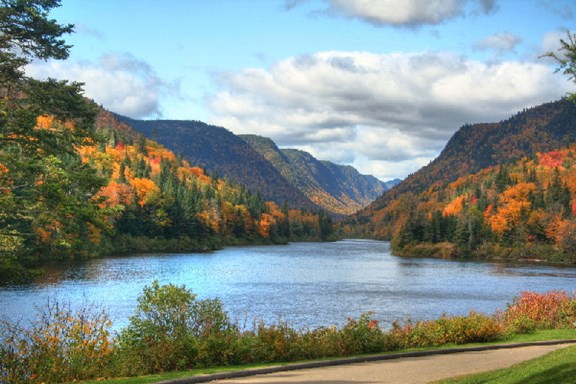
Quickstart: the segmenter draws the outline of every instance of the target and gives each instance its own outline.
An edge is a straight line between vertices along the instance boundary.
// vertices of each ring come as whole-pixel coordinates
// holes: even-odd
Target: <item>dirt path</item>
[[[247,377],[213,381],[214,384],[269,383],[283,384],[294,383],[323,384],[386,384],[390,383],[415,384],[423,384],[440,379],[508,367],[520,362],[538,357],[554,350],[568,346],[564,345],[549,345],[479,351],[404,358],[389,360],[298,370],[286,371]]]

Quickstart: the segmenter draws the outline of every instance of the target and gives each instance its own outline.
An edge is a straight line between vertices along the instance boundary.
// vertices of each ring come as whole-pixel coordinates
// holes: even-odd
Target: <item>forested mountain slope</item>
[[[163,120],[136,120],[121,116],[117,116],[121,121],[187,159],[191,164],[203,168],[209,173],[242,185],[249,189],[254,193],[259,193],[263,199],[273,201],[280,205],[287,204],[291,207],[306,209],[317,209],[318,207],[300,191],[289,183],[276,169],[248,144],[237,136],[224,128],[210,125],[197,121]]]
[[[576,144],[572,143],[557,150],[548,152],[539,152],[530,157],[524,157],[515,163],[486,168],[478,173],[462,177],[451,183],[437,183],[421,193],[405,193],[377,213],[377,218],[374,222],[374,232],[384,237],[392,239],[395,254],[410,256],[469,257],[489,259],[538,260],[576,264]]]
[[[557,262],[576,263],[576,110],[572,102],[558,101],[524,111],[505,121],[495,124],[481,124],[465,126],[457,132],[437,159],[385,194],[369,207],[343,223],[342,228],[347,235],[358,235],[392,240],[393,249],[396,254],[415,256],[476,257],[491,259],[538,259]]]
[[[96,130],[100,138],[99,145],[80,147],[79,151],[84,161],[94,166],[105,178],[105,185],[99,192],[97,197],[101,207],[111,209],[114,228],[112,248],[116,251],[149,250],[151,244],[159,250],[200,249],[212,249],[228,244],[251,243],[274,243],[299,240],[325,240],[331,233],[331,224],[329,218],[314,212],[304,212],[266,200],[242,186],[207,174],[203,169],[177,157],[173,151],[133,130],[130,126],[117,119],[116,115],[100,110],[96,122]],[[154,239],[152,244],[147,239]]]
[[[370,235],[371,230],[369,222],[378,222],[378,211],[384,208],[404,193],[418,193],[437,183],[451,182],[463,176],[478,172],[485,168],[501,164],[509,164],[525,156],[532,156],[539,152],[545,152],[564,147],[576,139],[576,107],[571,101],[561,100],[523,110],[510,118],[501,122],[466,125],[462,127],[455,133],[439,156],[428,165],[422,168],[385,193],[366,209],[359,212],[352,221],[365,224],[362,230],[365,235]]]
[[[385,183],[372,176],[361,175],[354,167],[339,165],[326,161],[318,160],[306,152],[294,149],[280,149],[271,139],[255,135],[238,135],[249,144],[276,168],[289,182],[301,191],[315,203],[328,211],[343,215],[349,215],[366,206],[388,189]]]

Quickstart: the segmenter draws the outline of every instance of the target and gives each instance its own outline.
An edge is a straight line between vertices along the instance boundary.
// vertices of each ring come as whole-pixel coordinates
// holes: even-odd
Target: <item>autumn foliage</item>
[[[491,167],[449,183],[437,182],[421,193],[405,193],[377,212],[370,218],[373,230],[371,236],[392,240],[395,252],[399,254],[450,257],[470,257],[520,259],[540,259],[572,263],[576,262],[576,146],[572,145],[551,152],[539,153],[531,158],[524,158],[513,164]]]
[[[107,181],[94,198],[98,205],[109,212],[109,220],[113,225],[110,247],[122,252],[145,251],[150,238],[161,240],[155,247],[166,250],[197,249],[210,249],[227,243],[266,242],[284,242],[293,239],[324,239],[332,232],[331,225],[327,231],[325,220],[321,224],[320,213],[293,211],[262,199],[245,188],[206,174],[203,169],[192,165],[157,143],[145,138],[107,112],[101,111],[97,119],[96,129],[102,140],[98,145],[79,147],[78,151],[84,163],[92,165]]]
[[[576,306],[574,300],[564,291],[552,291],[544,293],[525,291],[520,294],[508,307],[502,315],[507,327],[517,333],[525,333],[530,332],[536,329],[548,329],[574,326],[576,319]]]
[[[93,121],[91,137],[74,140],[55,155],[36,149],[34,167],[28,165],[29,159],[4,153],[6,161],[0,160],[0,201],[4,210],[12,215],[0,215],[6,227],[0,236],[0,253],[8,255],[18,265],[23,260],[73,259],[120,253],[160,251],[207,250],[216,249],[228,244],[284,243],[290,240],[327,240],[332,234],[331,220],[320,212],[303,212],[262,200],[260,196],[243,187],[207,174],[202,168],[194,166],[157,143],[147,139],[119,121],[110,113],[101,110]],[[32,121],[32,132],[41,137],[45,133],[62,136],[75,133],[75,121],[60,120],[49,114],[42,114]],[[4,272],[0,264],[0,282],[11,277],[12,264]],[[37,138],[25,136],[17,139],[36,144]]]

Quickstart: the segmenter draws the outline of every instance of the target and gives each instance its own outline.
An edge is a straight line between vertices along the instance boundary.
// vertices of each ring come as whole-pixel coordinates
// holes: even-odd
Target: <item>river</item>
[[[346,324],[347,318],[357,318],[364,312],[369,312],[385,326],[396,320],[437,318],[443,314],[464,315],[473,309],[479,312],[492,313],[503,308],[524,290],[542,292],[561,289],[573,293],[576,288],[576,268],[535,265],[514,265],[498,263],[402,258],[391,255],[389,242],[361,240],[344,240],[332,243],[297,243],[281,246],[232,247],[212,253],[154,254],[112,257],[50,267],[42,278],[29,285],[0,287],[0,309],[4,317],[10,320],[30,320],[35,306],[43,306],[50,298],[76,306],[91,303],[106,310],[117,329],[126,325],[136,306],[138,294],[156,279],[162,284],[184,285],[195,293],[199,299],[219,298],[232,319],[238,322],[240,326],[249,328],[256,322],[262,320],[269,324],[284,321],[297,329]]]

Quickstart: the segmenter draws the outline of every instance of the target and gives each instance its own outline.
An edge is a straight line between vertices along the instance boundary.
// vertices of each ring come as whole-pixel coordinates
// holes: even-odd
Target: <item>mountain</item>
[[[488,123],[465,125],[454,134],[438,157],[429,164],[409,176],[395,187],[386,192],[363,211],[359,212],[356,218],[362,222],[371,221],[377,211],[384,208],[401,195],[409,192],[418,193],[437,183],[451,182],[461,177],[474,173],[491,166],[512,163],[525,156],[533,156],[538,152],[545,152],[564,147],[568,143],[576,141],[576,105],[567,100],[559,100],[521,111],[509,119],[496,123]]]
[[[326,161],[318,160],[308,153],[300,150],[292,149],[280,149],[271,139],[255,135],[240,135],[238,136],[249,144],[267,160],[293,185],[301,191],[315,203],[328,211],[343,215],[349,215],[368,205],[388,188],[385,183],[372,176],[362,175],[354,168],[350,166],[339,165]]]
[[[509,119],[497,123],[466,125],[453,135],[439,157],[384,194],[368,207],[341,223],[345,235],[389,239],[396,254],[413,256],[474,257],[493,259],[533,259],[569,263],[576,263],[576,143],[576,106],[570,102],[562,100],[524,110]]]
[[[273,201],[280,205],[286,203],[292,207],[306,209],[318,209],[316,205],[300,191],[289,183],[268,161],[243,140],[224,128],[206,124],[198,121],[162,120],[137,120],[118,115],[117,118],[149,138],[154,140],[187,159],[193,165],[201,167],[211,174],[244,186],[254,193],[259,193],[263,199]]]
[[[393,252],[398,255],[451,258],[456,257],[470,257],[483,259],[543,261],[576,264],[576,171],[576,142],[550,152],[538,152],[535,156],[523,158],[513,163],[486,168],[477,173],[462,177],[451,183],[436,184],[419,194],[405,193],[378,212],[379,219],[376,230],[391,237]]]
[[[402,183],[402,179],[396,178],[395,179],[389,180],[384,182],[385,185],[387,190],[392,188],[399,184],[401,181]]]
[[[300,211],[296,209],[286,210],[273,202],[264,200],[241,185],[210,176],[201,168],[177,156],[174,152],[155,141],[149,139],[109,112],[101,110],[97,117],[95,126],[100,142],[77,148],[83,164],[89,164],[102,175],[104,183],[94,199],[108,216],[106,220],[112,230],[106,241],[114,252],[176,251],[184,249],[205,250],[232,244],[271,244],[302,240],[326,240],[332,237],[332,222],[326,215]]]
[[[195,165],[204,168],[210,173],[247,187],[254,193],[259,193],[264,199],[273,201],[281,205],[286,203],[293,208],[316,210],[320,207],[333,216],[340,217],[349,215],[366,206],[388,189],[387,184],[372,176],[361,175],[352,166],[344,166],[318,160],[306,152],[288,149],[280,150],[271,139],[251,135],[237,136],[224,128],[210,125],[197,121],[155,120],[136,120],[121,116],[116,117],[147,137],[163,145],[182,156]]]

